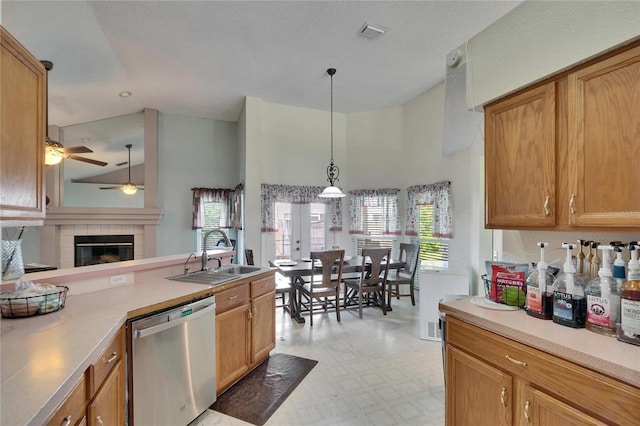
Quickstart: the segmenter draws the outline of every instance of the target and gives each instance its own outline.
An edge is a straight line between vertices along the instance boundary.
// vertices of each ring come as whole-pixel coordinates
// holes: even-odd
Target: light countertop
[[[166,280],[162,278],[152,278],[144,281],[90,292],[69,292],[63,309],[54,313],[26,318],[0,320],[1,357],[0,386],[0,425],[42,424],[64,399],[89,366],[106,347],[126,320],[140,314],[203,297],[233,286],[232,282],[213,287],[205,285]],[[180,270],[187,256],[179,256],[178,260]],[[152,268],[154,263],[150,260],[143,262],[147,268]],[[161,258],[158,264],[172,263],[166,258]],[[114,265],[109,264],[110,274],[118,270]],[[125,268],[136,268],[139,264],[128,264]],[[48,271],[36,274],[49,274],[57,271]],[[51,275],[47,281],[54,281],[55,276]],[[86,280],[86,275],[75,273]]]
[[[618,341],[614,338],[602,335],[583,329],[574,329],[556,324],[549,320],[540,320],[527,315],[524,310],[508,311],[487,309],[471,303],[471,296],[457,300],[442,301],[439,306],[440,311],[497,334],[578,364],[640,388],[640,347]]]

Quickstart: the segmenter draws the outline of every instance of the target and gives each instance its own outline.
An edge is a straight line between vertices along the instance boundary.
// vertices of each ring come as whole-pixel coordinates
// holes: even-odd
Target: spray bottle
[[[555,280],[553,286],[554,299],[553,308],[553,322],[573,328],[584,328],[586,319],[586,299],[584,293],[584,282],[580,276],[576,274],[576,268],[572,260],[572,254],[571,250],[575,248],[575,244],[567,243],[563,243],[561,246],[567,250],[567,256],[563,268],[563,272]]]
[[[620,323],[617,328],[617,336],[618,340],[636,345],[640,345],[640,263],[638,260],[638,246],[635,244],[630,244],[631,258],[629,262],[629,268],[627,280],[622,286],[620,291],[621,299],[621,308]]]
[[[602,251],[602,261],[601,266],[598,272],[598,277],[589,282],[585,290],[587,298],[587,317],[585,327],[589,330],[601,334],[615,337],[616,333],[616,325],[619,321],[620,305],[620,296],[610,266],[610,253],[614,249],[612,246],[602,245],[597,248]]]
[[[540,260],[537,265],[537,269],[531,273],[527,279],[526,311],[528,315],[541,319],[552,319],[553,313],[553,294],[551,287],[554,277],[551,271],[549,271],[544,255],[544,249],[549,243],[538,242],[537,245],[540,249]]]

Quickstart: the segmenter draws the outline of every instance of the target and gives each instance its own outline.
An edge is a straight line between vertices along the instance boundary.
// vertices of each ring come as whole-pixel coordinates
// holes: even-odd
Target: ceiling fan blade
[[[102,190],[107,190],[120,189],[122,188],[121,184],[120,186],[101,187],[98,188]]]
[[[108,163],[83,157],[78,156],[74,155],[65,155],[65,158],[71,159],[88,163],[93,164],[99,166],[106,166]]]
[[[84,146],[77,146],[75,147],[70,147],[66,148],[66,147],[59,148],[59,152],[60,151],[66,154],[88,153],[92,153],[94,151],[89,148]]]

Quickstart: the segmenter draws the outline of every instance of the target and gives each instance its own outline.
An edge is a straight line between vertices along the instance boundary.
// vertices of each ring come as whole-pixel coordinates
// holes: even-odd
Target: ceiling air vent
[[[369,38],[375,39],[384,34],[388,29],[388,28],[373,24],[366,23],[359,29],[359,34]]]

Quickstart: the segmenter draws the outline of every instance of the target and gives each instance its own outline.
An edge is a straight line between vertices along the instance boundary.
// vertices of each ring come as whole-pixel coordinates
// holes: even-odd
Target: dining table
[[[291,318],[298,323],[304,323],[305,321],[301,314],[301,308],[297,302],[297,287],[305,283],[305,277],[309,277],[312,275],[321,275],[323,271],[322,264],[318,261],[313,261],[309,258],[303,258],[299,259],[277,259],[269,261],[269,265],[277,270],[277,272],[284,277],[289,278],[289,299],[288,308]],[[343,262],[342,278],[355,278],[360,276],[363,261],[362,256],[345,256]],[[399,269],[405,266],[405,262],[399,260],[389,259],[389,270]],[[365,266],[366,270],[370,270],[371,261],[366,261]],[[337,264],[334,264],[333,269],[337,274]],[[387,305],[386,310],[391,311],[391,307]]]

